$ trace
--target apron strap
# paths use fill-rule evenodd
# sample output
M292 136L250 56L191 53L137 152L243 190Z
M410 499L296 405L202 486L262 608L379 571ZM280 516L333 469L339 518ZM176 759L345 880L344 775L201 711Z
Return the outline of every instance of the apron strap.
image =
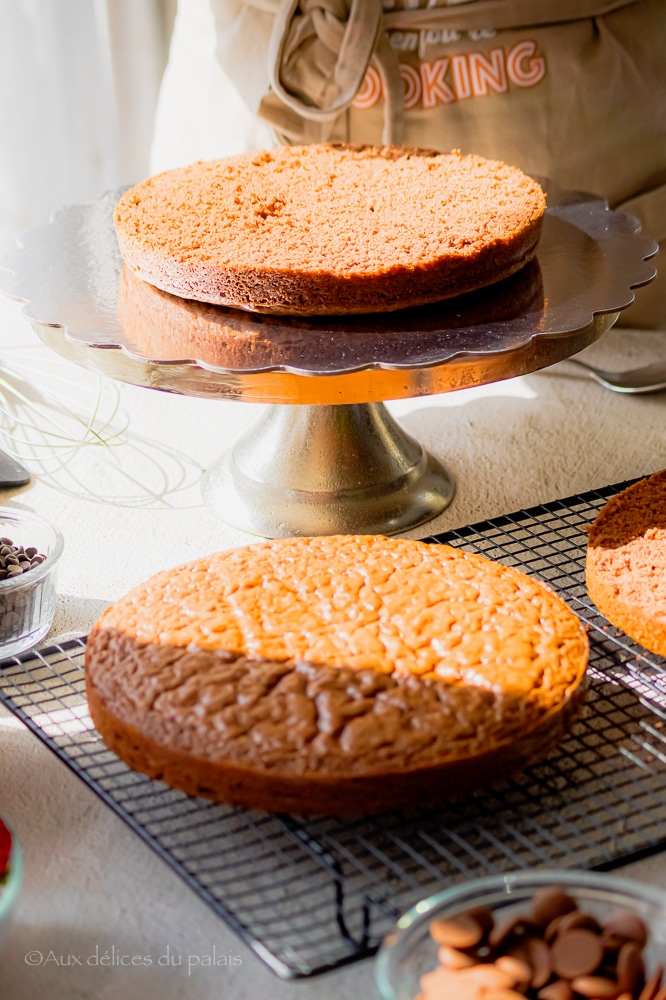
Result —
M332 128L335 119L350 106L363 84L369 64L373 63L381 76L386 97L383 141L387 144L400 144L403 136L403 86L397 55L390 46L385 30L382 0L315 0L283 0L276 13L269 49L269 71L272 90L284 105L306 120ZM262 117L271 113L271 102L262 103Z

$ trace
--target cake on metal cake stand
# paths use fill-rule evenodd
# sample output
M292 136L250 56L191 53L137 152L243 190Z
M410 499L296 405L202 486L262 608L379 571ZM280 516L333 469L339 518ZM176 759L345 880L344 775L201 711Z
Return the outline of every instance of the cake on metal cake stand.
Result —
M632 289L651 281L656 272L649 260L658 250L655 241L641 234L635 218L609 209L604 200L582 192L561 192L544 180L549 203L536 261L512 278L475 293L427 307L382 315L310 319L256 315L177 299L135 282L149 297L149 306L133 299L115 237L112 212L119 193L110 193L98 201L61 210L49 224L26 232L0 278L2 290L25 303L22 309L43 341L58 353L89 369L128 383L187 395L266 403L266 414L206 472L203 494L222 520L244 530L267 537L343 533L398 533L430 520L450 502L455 488L443 465L400 427L383 403L388 400L432 394L485 384L534 371L576 354L605 333L634 298Z

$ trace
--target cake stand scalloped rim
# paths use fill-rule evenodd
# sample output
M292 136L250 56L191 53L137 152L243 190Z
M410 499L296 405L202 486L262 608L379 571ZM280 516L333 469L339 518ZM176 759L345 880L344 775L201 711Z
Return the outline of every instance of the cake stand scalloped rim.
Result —
M365 371L406 371L432 368L455 361L473 360L502 353L508 348L501 342L472 351L464 348L452 350L441 359L407 360L400 362L377 360L323 370L288 364L275 364L249 368L232 368L220 367L195 357L162 359L147 356L134 350L116 334L100 332L100 341L71 331L72 323L66 316L54 317L46 304L35 306L35 293L22 287L22 256L33 257L42 237L57 235L59 227L70 225L73 213L81 215L104 212L112 224L112 209L122 191L112 191L93 201L59 209L48 223L27 230L17 238L18 248L6 263L0 263L0 291L22 303L22 313L31 323L62 330L66 340L92 349L120 350L131 360L152 365L189 367L223 375L252 376L280 373L304 377L344 376ZM604 199L584 192L562 191L545 182L548 186L549 200L555 202L546 212L571 221L572 216L592 220L595 235L604 253L605 266L616 270L618 280L612 300L596 303L586 302L579 307L576 326L572 329L571 324L546 331L527 329L510 345L512 349L527 346L536 337L557 338L585 328L596 315L619 312L633 303L635 297L632 290L650 282L656 276L656 268L648 262L659 250L655 240L641 233L639 221L627 213L611 210ZM117 265L123 265L116 243ZM627 239L633 245L631 254L627 253ZM627 270L627 264L634 265L631 274ZM101 317L103 323L109 323L108 317ZM480 329L485 330L489 324L482 324Z

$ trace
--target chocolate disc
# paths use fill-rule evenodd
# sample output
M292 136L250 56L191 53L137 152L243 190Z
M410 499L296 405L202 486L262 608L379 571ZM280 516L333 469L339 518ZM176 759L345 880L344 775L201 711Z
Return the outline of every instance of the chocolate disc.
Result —
M577 929L565 933L557 937L551 949L552 966L555 973L563 978L572 979L576 977L587 976L597 970L603 958L604 951L600 938L592 932L586 929Z
M433 921L430 926L430 933L434 940L443 945L447 945L453 948L469 948L479 943L483 936L483 931L478 921L467 912L444 919L438 919Z
M565 891L555 888L546 888L535 893L532 903L532 915L536 923L544 927L557 917L577 909L577 905L574 899Z

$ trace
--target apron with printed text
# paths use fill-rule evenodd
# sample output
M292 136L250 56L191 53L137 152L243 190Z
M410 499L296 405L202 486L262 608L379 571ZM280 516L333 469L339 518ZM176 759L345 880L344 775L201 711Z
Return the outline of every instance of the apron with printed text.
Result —
M279 142L296 143L332 140L377 144L387 143L475 153L508 162L534 175L550 178L563 188L588 190L606 198L611 206L633 213L649 235L666 244L666 0L383 0L211 0L218 28L218 57L249 107L272 127ZM666 328L666 277L637 292L637 303L621 316L626 325Z

